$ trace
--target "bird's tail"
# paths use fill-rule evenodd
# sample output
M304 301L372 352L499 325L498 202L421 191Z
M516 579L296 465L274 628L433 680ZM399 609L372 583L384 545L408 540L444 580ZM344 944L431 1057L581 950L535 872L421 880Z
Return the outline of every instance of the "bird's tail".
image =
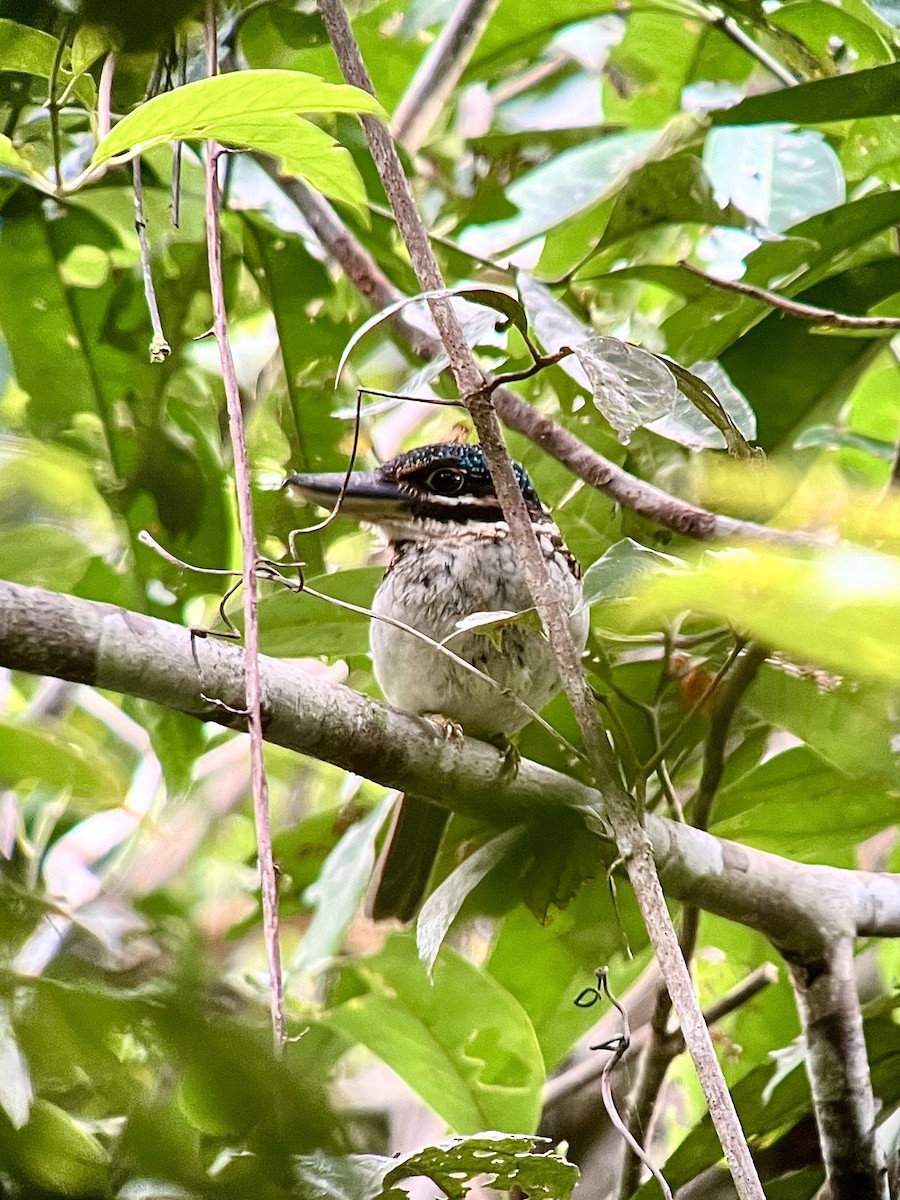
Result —
M375 872L374 881L367 907L370 916L375 920L395 918L407 923L416 916L424 899L442 837L450 815L449 811L417 796L405 795L400 798L384 848Z

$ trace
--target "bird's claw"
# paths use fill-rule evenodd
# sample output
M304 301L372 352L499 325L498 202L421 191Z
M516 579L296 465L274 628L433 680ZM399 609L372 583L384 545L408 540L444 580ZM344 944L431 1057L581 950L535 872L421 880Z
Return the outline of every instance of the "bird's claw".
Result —
M423 714L426 720L433 724L443 736L445 740L454 742L463 740L464 734L463 728L459 723L444 715L439 713L429 713Z

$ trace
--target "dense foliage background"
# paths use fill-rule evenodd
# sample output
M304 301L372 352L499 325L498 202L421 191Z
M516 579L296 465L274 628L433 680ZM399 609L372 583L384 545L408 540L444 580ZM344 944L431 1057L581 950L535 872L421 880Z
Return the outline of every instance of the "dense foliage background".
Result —
M602 335L630 341L704 375L740 432L730 443L673 388L660 409L657 373L638 412L642 359L626 379L623 440L572 358L515 386L522 396L639 479L738 517L854 539L854 548L734 550L642 585L666 555L697 564L697 546L590 489L520 434L508 437L586 570L594 624L588 666L630 781L652 760L647 801L664 812L696 791L713 709L694 703L734 649L730 625L772 647L731 730L711 831L803 862L899 870L893 692L900 676L898 518L888 485L900 423L897 351L889 331L826 328L708 284L681 261L843 313L900 315L900 72L893 0L701 3L499 0L453 92L406 159L448 280L519 289L533 333L548 351ZM601 1011L572 1003L603 963L619 996L649 968L646 938L625 885L611 896L598 843L561 817L541 824L473 893L429 980L410 932L377 928L358 914L387 807L383 788L273 747L267 749L291 1038L280 1064L271 1059L245 738L136 699L4 672L0 724L0 1187L13 1196L377 1195L398 1153L454 1135L534 1133L547 1081L569 1062ZM140 536L194 567L234 568L241 561L230 457L211 321L199 142L182 149L179 226L171 223L172 146L155 144L142 157L143 203L168 357L151 363L130 164L78 183L94 151L101 63L116 48L111 110L119 117L141 103L171 35L186 52L186 78L202 78L202 28L189 6L83 4L76 12L36 2L0 5L0 563L0 576L204 628L220 628L221 579L179 567ZM289 471L344 469L352 441L356 384L410 395L451 394L382 323L360 341L335 391L339 355L372 311L316 239L260 152L279 148L247 133L226 166L223 247L231 331L241 381L262 553L284 559L292 527L313 522L279 486ZM716 1026L718 1048L773 1196L801 1200L821 1185L795 1002L783 965L776 981ZM265 584L261 615L264 653L308 660L308 669L374 694L365 616ZM280 68L341 80L319 18L304 5L265 0L221 13L221 58L230 69ZM353 25L385 111L394 112L452 7L441 0L356 5ZM366 194L345 161L335 195L341 218L400 290L418 291L354 115L316 117L350 152ZM900 1033L893 1016L897 945L862 948L868 1046L885 1150L896 1155ZM720 1159L689 1064L675 1061L652 1148L674 1187ZM343 518L299 540L312 586L366 607L384 562L371 537ZM779 956L755 931L704 914L692 967L705 1004ZM364 396L360 462L450 434L460 411ZM520 330L472 302L460 308L486 366L517 370L530 362ZM593 1096L589 1133L544 1114L547 1132L569 1140L596 1196L615 1186L616 1141L593 1166L589 1149L609 1133ZM573 1179L557 1160L521 1159L498 1136L487 1142L501 1185L516 1162L531 1194L566 1195ZM548 732L533 728L521 737L522 754L567 771L577 768ZM443 873L456 866L455 848L497 833L456 817ZM575 729L562 699L546 715L570 739ZM164 66L155 87L177 83L178 67Z

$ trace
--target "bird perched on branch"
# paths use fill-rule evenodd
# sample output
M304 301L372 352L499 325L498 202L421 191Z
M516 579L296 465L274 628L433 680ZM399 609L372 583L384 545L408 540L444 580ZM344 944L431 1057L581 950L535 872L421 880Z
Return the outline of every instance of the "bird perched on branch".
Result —
M499 744L521 729L560 690L554 654L537 621L513 617L534 607L521 564L496 495L483 452L479 446L445 443L419 447L382 464L376 471L351 474L340 510L380 529L392 544L392 560L374 598L370 639L375 676L387 700L400 709L437 718L471 736ZM421 906L449 812L421 797L406 795L399 806L382 861L371 910L374 918L411 919ZM581 571L521 465L512 464L550 575L569 611L572 637L580 649L587 638L588 613L581 605ZM307 500L327 506L339 497L345 480L343 474L293 475L287 481ZM491 612L508 618L485 629ZM433 643L442 643L463 665ZM426 641L400 626L418 631Z

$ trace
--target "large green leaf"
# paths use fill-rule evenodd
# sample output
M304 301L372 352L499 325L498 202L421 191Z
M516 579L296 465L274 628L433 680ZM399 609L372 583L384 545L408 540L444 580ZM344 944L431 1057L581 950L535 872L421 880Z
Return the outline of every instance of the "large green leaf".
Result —
M454 1130L464 1133L494 1128L515 1132L533 1132L539 1115L544 1066L536 1036L522 1007L496 980L453 951L445 950L438 958L431 979L418 957L414 940L406 934L392 937L380 954L343 966L325 1019L331 1027L369 1048L397 1072Z
M855 845L895 822L899 797L887 793L878 781L852 780L832 767L803 745L773 757L721 790L716 800L714 832L720 836L801 860L853 867ZM900 785L900 774L894 782Z
M254 149L278 158L285 173L300 175L324 193L360 207L365 202L365 188L348 152L323 130L298 116L298 112L317 113L354 112L384 115L379 103L366 93L347 85L335 85L305 73L274 70L247 70L200 80L152 98L123 118L97 146L88 172L113 159L127 159L169 141L215 139L230 147Z

